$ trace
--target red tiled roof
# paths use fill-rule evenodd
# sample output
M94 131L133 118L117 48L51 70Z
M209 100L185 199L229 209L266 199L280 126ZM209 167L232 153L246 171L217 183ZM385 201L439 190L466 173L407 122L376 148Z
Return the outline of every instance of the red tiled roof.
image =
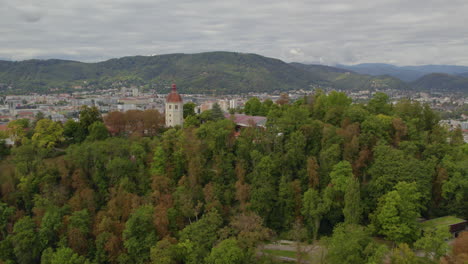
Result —
M0 131L7 131L8 129L7 125L5 124L0 124Z
M253 124L256 126L265 126L265 125L267 118L262 116L253 116L241 114L229 115L231 114L225 114L225 118L231 119L231 116L233 116L233 122L234 122L238 125L247 127L252 125Z
M28 112L24 111L26 112L20 112L19 111L18 116L30 116L35 114L32 112Z
M166 99L166 102L171 103L178 103L182 102L182 99L180 95L178 94L177 89L175 84L173 84L172 87L171 91L168 95Z

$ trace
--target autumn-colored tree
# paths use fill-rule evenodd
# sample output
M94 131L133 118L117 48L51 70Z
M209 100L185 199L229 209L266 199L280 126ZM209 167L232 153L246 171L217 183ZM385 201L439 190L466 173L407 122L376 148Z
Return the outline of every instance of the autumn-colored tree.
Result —
M126 130L126 122L125 115L123 112L115 111L107 114L104 118L104 122L109 129L110 133L113 135L119 135L125 132Z
M249 184L245 182L245 172L246 174L243 164L243 162L237 162L235 170L236 170L237 180L235 184L236 191L235 196L237 201L238 200L240 204L240 210L245 211L248 206L248 201L250 197L250 186Z
M68 217L68 232L67 232L69 247L81 255L86 255L88 251L88 247L89 245L88 240L90 231L91 221L91 217L86 209L74 212L71 216Z
M289 95L286 93L281 93L279 99L276 100L276 104L281 105L289 104L290 100Z
M169 233L169 223L168 210L172 207L174 203L172 195L172 185L171 181L168 177L164 176L154 175L152 183L152 197L155 205L154 216L154 224L156 228L157 232L161 237L166 237Z
M452 247L452 251L450 255L445 257L442 261L441 263L446 264L464 264L468 262L468 232L464 231L466 232L461 232L458 236L454 241Z
M307 168L308 180L308 184L309 188L318 188L320 180L318 171L319 167L317 161L315 157L309 157L307 160Z
M263 220L260 216L250 211L233 216L230 222L230 227L233 229L234 233L237 237L237 239L240 243L245 249L250 249L255 248L256 245L271 238L273 234L273 231L263 225Z

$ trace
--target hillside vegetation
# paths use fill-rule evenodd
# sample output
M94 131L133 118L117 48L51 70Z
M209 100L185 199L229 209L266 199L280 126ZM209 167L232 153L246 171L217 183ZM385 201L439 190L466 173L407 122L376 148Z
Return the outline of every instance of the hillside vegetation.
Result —
M94 89L108 88L114 85L145 85L149 87L162 88L174 81L178 83L181 91L187 93L207 93L211 92L224 93L242 93L254 91L261 92L307 88L320 80L312 73L301 70L277 59L268 58L253 54L247 54L224 52L211 52L198 54L173 54L147 57L143 56L126 57L97 63L86 63L58 60L32 60L20 62L0 62L0 83L13 85L15 91L45 91L50 88L68 88L79 85Z
M210 52L195 54L173 54L153 56L136 56L120 58L97 63L86 63L62 60L30 60L18 62L0 61L0 92L7 93L43 92L54 91L71 91L75 87L94 90L133 85L141 86L165 92L165 87L173 82L177 82L182 93L201 93L232 94L237 93L282 91L303 89L307 90L313 87L325 87L349 90L358 90L378 88L409 89L408 85L396 78L387 76L375 76L363 75L332 67L317 65L308 65L296 63L289 64L277 59L269 58L254 54L250 54L227 52Z
M412 83L412 86L417 89L421 89L434 91L461 92L468 92L468 78L462 76L458 76L440 73L432 73L434 74L429 74L422 77Z

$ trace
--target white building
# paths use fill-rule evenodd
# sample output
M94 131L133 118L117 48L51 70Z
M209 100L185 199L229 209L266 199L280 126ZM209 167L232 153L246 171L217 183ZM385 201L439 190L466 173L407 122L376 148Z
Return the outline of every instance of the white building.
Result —
M230 101L226 100L222 99L224 100L219 100L218 103L220 107L223 112L228 112L229 108L229 102Z
M236 109L238 106L237 99L232 99L230 100L229 101L229 108L232 109Z
M165 119L166 127L182 126L183 124L183 102L181 96L178 94L177 89L175 84L173 84L172 87L171 91L168 95L166 99L165 112Z

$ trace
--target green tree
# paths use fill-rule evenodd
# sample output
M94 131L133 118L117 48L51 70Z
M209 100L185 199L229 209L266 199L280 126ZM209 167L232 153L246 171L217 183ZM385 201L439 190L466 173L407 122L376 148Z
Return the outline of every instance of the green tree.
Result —
M312 231L313 235L313 239L316 240L318 236L318 231L320 227L320 223L322 218L330 209L332 202L329 192L330 194L331 189L327 188L321 193L314 189L310 188L304 193L303 201L302 216L303 214L307 227Z
M9 219L13 214L15 212L15 208L13 207L8 206L6 203L0 202L0 240L2 240L6 238L7 234L7 225L9 221Z
M442 189L442 197L448 201L449 201L449 211L453 213L464 213L468 212L468 183L467 172L459 171L455 171L451 177L443 182Z
M5 144L5 140L1 138L0 139L0 161L4 159L4 157L8 156L10 154L10 150L8 146Z
M333 189L334 189L343 193L345 193L345 192L347 188L350 184L354 177L352 171L351 164L347 161L342 161L334 165L332 170L330 174L331 182L332 186L333 184Z
M192 116L188 116L184 121L184 127L188 128L189 127L197 127L201 124L200 117L197 115L190 115Z
M150 248L155 244L157 240L157 236L153 222L153 218L154 210L152 206L148 205L144 205L137 209L130 217L126 223L123 233L124 245L127 250L129 256L133 263L145 263L149 259L150 255Z
M8 133L10 137L15 143L17 142L21 142L24 137L26 137L27 133L26 129L30 127L29 120L27 119L18 119L8 123L7 128L8 126Z
M188 102L183 105L183 115L184 119L190 116L195 116L195 110L196 104L192 102Z
M457 128L452 131L451 130L450 137L450 144L453 145L460 145L464 144L463 132L462 131L460 126L457 127Z
M155 246L151 248L150 257L151 255L151 263L156 264L176 264L177 254L176 242L175 239L172 239L168 237L165 237L165 238L157 242Z
M370 115L361 123L361 127L362 131L360 136L362 143L370 147L374 146L380 141L388 143L391 143L391 131L393 130L392 121L392 117L381 114L377 115Z
M345 223L350 224L359 224L361 219L362 211L361 199L360 194L360 186L359 182L355 177L349 181L348 187L347 185L344 198L344 203L345 205L343 209L343 213L345 218Z
M46 118L44 113L41 111L39 111L35 116L33 124L33 126L34 128L36 123L37 125L37 122L41 120Z
M42 119L37 122L35 132L32 137L32 141L41 147L52 148L58 143L64 140L63 135L63 129L60 124L49 119Z
M429 201L432 184L432 179L434 172L434 163L430 160L422 161L407 155L402 151L386 145L379 145L374 148L374 162L368 171L368 172L372 179L369 183L368 188L371 197L366 197L374 199L371 204L374 204L376 199L393 189L396 184L401 181L412 182L417 182L417 191L424 197L423 201Z
M75 253L72 249L66 247L63 247L59 248L55 251L51 248L46 249L42 254L41 260L41 264L90 264L90 263L86 258Z
M256 97L252 97L246 102L244 106L244 110L245 114L249 115L253 115L255 116L261 114L262 110L262 104L258 98Z
M369 232L364 227L356 225L349 225L339 224L334 228L332 236L326 241L326 245L328 252L326 257L327 263L334 264L343 264L350 263L348 264L361 263L382 263L382 261L385 256L388 249L385 245L379 245L375 242L373 240Z
M68 119L65 123L64 125L64 129L63 134L65 138L65 140L69 143L79 143L83 141L86 137L86 130L77 122L72 119Z
M386 94L381 92L377 92L369 102L367 106L368 110L373 113L376 114L381 114L388 115L390 114L392 110L392 106L389 102L389 96Z
M180 233L179 241L183 242L179 245L183 250L183 259L188 263L194 264L197 263L202 263L205 257L209 254L211 249L214 245L218 238L218 231L222 224L223 220L217 211L211 211L206 214L198 221L186 226Z
M424 264L420 260L415 254L413 250L406 243L402 243L393 249L390 256L392 264Z
M416 241L414 245L415 248L424 251L426 257L430 258L431 260L438 261L441 257L446 255L449 250L449 246L446 240L452 237L447 227L443 228L439 227L440 228L428 229L424 230L424 234L423 237Z
M63 225L62 221L63 213L58 207L53 206L49 206L41 221L41 225L38 232L39 234L39 238L41 243L44 248L50 247L54 247L59 240L59 232Z
M399 182L395 187L395 190L389 192L380 198L378 206L375 212L371 216L372 224L378 234L384 235L389 240L400 243L405 242L412 243L419 237L420 231L420 225L417 220L420 216L420 211L422 208L420 201L421 196L417 189L416 183Z
M214 103L213 106L211 114L211 120L216 121L225 119L223 112L220 107L218 103Z
M103 122L98 121L89 126L88 131L89 129L89 134L87 138L87 140L93 141L100 140L104 140L109 137L109 132Z
M241 264L246 263L246 257L244 251L240 248L236 239L232 238L222 241L212 249L210 255L206 258L206 263L211 264Z
M263 156L260 161L255 167L252 173L249 177L252 183L251 188L251 192L250 209L265 219L268 227L272 224L274 218L273 211L276 201L276 184L275 177L273 174L275 169L273 161L270 156Z
M98 122L98 121L103 122L101 114L97 108L98 107L92 106L94 107L89 107L85 105L84 104L81 108L79 122L81 127L82 126L88 133L88 129L93 123Z
M14 253L19 264L35 263L39 260L41 251L41 247L35 223L29 216L25 216L18 220L15 224L13 230L12 241L14 249Z
M341 152L340 147L338 144L334 144L329 147L321 150L319 156L320 170L319 168L320 174L320 186L323 187L327 186L330 182L330 173L334 165L338 163L340 160Z
M345 119L349 119L349 121L353 122L357 122L362 123L369 115L369 113L362 104L353 104L349 106L343 114L343 116Z

